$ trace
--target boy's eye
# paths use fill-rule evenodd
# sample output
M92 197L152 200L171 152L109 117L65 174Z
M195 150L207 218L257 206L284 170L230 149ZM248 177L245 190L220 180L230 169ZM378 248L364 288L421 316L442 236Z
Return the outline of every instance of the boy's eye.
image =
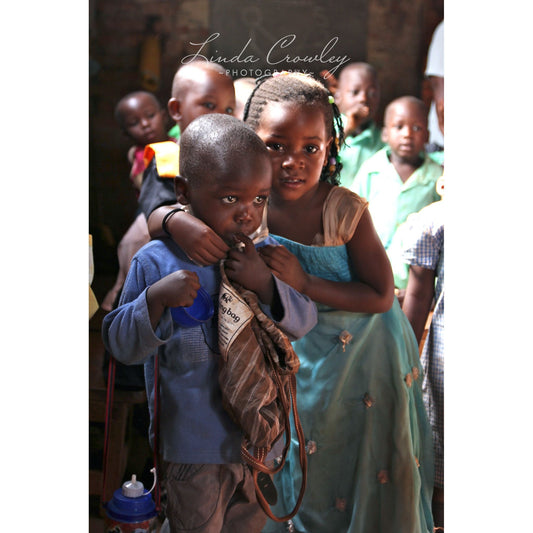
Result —
M234 111L235 110L231 107L227 107L229 108L226 108L225 113L229 115L233 115Z
M264 204L267 200L267 196L258 196L254 199L254 203L257 205L261 205Z
M420 131L422 130L421 126L415 125L413 127L413 131L416 132Z
M214 103L210 102L206 102L202 105L205 107L210 110L214 110L216 107Z
M237 197L230 195L229 195L222 198L222 202L228 204L232 204L236 202L237 201Z

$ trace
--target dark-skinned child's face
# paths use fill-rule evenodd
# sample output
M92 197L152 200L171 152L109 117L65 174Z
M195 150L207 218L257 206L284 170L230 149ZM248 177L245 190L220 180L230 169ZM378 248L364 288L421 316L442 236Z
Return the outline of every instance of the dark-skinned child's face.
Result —
M235 157L223 170L215 168L208 169L198 185L188 183L179 176L176 181L177 200L184 204L189 204L194 215L212 229L231 247L235 244L234 235L238 233L250 235L260 226L272 183L272 168L268 156L251 154L246 156Z
M427 126L427 117L419 106L414 103L408 102L398 102L387 110L382 136L383 141L389 144L393 155L398 161L409 164L417 165L420 160L420 156L429 137Z
M373 119L378 108L380 97L380 90L376 78L364 68L351 69L341 74L335 95L335 99L341 113L347 115L354 114L361 119L363 124Z
M296 200L307 194L312 194L318 186L322 170L327 161L332 137L327 134L324 116L320 109L314 106L280 102L268 102L262 113L259 126L256 132L266 145L269 151L273 167L273 177L272 186L274 194L286 200Z
M187 126L198 116L211 113L219 113L233 115L236 107L234 86L231 78L215 71L200 69L196 69L194 78L189 81L186 89L179 98L171 98L168 104L169 114L180 127L180 131L184 132Z
M139 94L126 100L121 105L122 124L127 135L139 146L144 146L148 144L167 140L167 134L165 124L165 117L164 110L160 108L159 104L149 94Z

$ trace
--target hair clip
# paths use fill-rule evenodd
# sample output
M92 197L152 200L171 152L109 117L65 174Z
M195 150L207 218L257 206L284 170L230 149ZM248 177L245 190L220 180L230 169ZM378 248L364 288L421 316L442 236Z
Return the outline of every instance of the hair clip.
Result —
M328 96L328 101L330 104L334 104L334 97L331 95Z

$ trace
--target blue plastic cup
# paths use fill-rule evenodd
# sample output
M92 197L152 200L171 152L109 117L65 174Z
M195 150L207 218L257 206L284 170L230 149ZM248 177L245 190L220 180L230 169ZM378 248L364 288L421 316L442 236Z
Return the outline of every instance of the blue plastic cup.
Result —
M200 288L192 305L188 307L175 307L170 309L170 311L174 321L182 327L195 327L210 319L214 313L214 306L210 296L203 288Z

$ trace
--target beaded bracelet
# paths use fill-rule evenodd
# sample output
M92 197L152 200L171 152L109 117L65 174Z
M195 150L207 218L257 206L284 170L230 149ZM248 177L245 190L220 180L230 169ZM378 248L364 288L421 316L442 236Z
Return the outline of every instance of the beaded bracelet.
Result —
M165 215L162 222L162 228L165 233L170 237L172 237L168 229L167 228L167 224L170 218L177 212L182 211L186 211L182 208L175 208L173 209L167 213Z

